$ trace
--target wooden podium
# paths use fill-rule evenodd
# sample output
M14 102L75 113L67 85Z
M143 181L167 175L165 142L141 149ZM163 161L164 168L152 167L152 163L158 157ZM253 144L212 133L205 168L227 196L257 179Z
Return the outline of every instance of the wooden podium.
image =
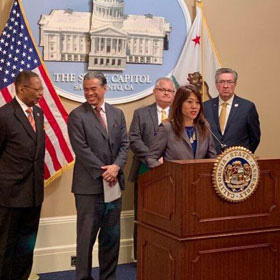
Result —
M215 160L205 159L167 162L160 166L140 176L139 182L138 205L138 253L137 280L273 280L280 279L280 159L258 159L260 170L260 181L255 193L246 200L239 203L228 202L219 197L212 186L211 174Z

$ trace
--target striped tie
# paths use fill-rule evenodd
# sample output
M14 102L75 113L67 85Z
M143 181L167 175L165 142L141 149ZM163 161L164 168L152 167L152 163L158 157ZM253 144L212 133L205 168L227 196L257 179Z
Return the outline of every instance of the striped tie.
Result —
M98 118L102 126L107 133L107 127L105 123L104 119L101 114L101 112L102 108L100 107L95 107L96 115Z
M31 108L29 108L25 110L27 114L27 117L34 131L35 132L36 132L36 128L35 121L33 116L33 112Z

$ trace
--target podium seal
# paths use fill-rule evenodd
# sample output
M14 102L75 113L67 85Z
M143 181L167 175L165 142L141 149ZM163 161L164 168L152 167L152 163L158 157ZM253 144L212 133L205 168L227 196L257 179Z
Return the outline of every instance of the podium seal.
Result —
M256 159L254 155L248 149L238 146L229 148L217 157L217 161L214 165L212 176L213 183L215 190L219 196L227 201L237 203L245 200L253 194L257 187L259 181L260 173L258 164Z

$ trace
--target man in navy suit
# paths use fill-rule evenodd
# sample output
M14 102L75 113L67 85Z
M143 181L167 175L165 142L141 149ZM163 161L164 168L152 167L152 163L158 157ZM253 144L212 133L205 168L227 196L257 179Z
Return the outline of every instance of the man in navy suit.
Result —
M24 280L28 279L32 266L34 248L38 229L41 206L43 201L44 185L44 166L45 144L44 119L42 110L36 105L39 101L43 94L43 87L40 79L38 75L31 71L22 71L17 77L15 81L16 96L11 102L6 104L0 108L0 279L10 280L15 279L20 280Z
M220 143L215 139L217 153L221 153L221 143L225 144L227 147L236 146L242 146L249 149L253 154L259 145L261 135L260 128L259 117L254 103L240 97L235 94L235 89L238 76L237 72L229 68L221 68L216 71L215 80L217 89L219 93L219 96L213 99L204 102L204 110L205 116L208 121L209 122L214 135L219 139Z
M75 198L77 213L77 245L76 280L93 279L91 275L92 261L92 250L98 233L100 276L99 280L115 280L118 260L120 241L120 229L121 197L117 198L110 202L105 202L104 197L104 188L107 184L110 188L119 188L123 190L125 186L124 175L123 171L126 163L129 144L126 128L126 124L124 115L122 111L104 102L104 98L107 87L107 82L105 76L100 72L88 72L84 78L83 85L85 97L87 101L72 111L69 116L68 127L69 135L72 146L76 156L73 178L72 188Z

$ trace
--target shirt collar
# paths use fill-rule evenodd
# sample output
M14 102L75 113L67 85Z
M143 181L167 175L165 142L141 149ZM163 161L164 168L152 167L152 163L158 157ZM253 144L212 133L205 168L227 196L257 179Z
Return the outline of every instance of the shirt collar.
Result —
M102 108L102 112L106 113L105 112L105 102L102 102L104 103L100 106L97 107L101 107ZM97 106L92 105L91 105L94 110L96 107Z
M219 106L220 106L225 102L229 105L232 106L233 100L235 95L233 95L229 100L225 101L221 99L219 95Z
M29 107L23 102L21 100L16 94L15 97L15 98L24 112L26 112L26 109L31 108L33 111L33 108L31 107Z
M164 109L162 108L157 104L156 106L157 108L157 112L160 113L162 112L163 109L167 114L168 115L170 107L169 106Z

